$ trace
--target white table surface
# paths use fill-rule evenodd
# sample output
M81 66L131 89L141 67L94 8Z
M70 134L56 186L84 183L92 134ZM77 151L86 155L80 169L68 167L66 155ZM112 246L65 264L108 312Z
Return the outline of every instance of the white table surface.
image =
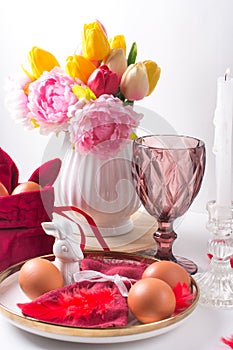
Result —
M198 304L198 306L187 320L176 328L165 334L142 340L123 343L107 344L93 344L75 343L60 341L38 336L19 329L11 324L1 313L0 316L0 329L1 349L9 350L36 350L40 349L53 350L71 350L75 349L102 350L115 350L119 349L130 350L149 349L167 350L171 349L188 350L225 350L230 349L220 341L221 336L228 337L233 334L233 310L222 310L205 307ZM190 210L175 226L178 237L174 245L174 253L178 255L193 259L199 265L199 271L205 270L208 264L208 259L206 255L206 246L209 234L205 227L207 220L207 215L199 213L195 213Z

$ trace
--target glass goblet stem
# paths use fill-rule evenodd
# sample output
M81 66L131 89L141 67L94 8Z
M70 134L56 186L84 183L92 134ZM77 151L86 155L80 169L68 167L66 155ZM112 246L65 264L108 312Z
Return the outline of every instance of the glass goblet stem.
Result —
M156 258L160 260L168 260L172 261L177 262L177 260L173 254L172 249L173 243L176 238L177 238L177 234L173 231L173 222L166 222L158 221L158 229L153 235L153 237L156 242L157 246L156 250L155 257Z

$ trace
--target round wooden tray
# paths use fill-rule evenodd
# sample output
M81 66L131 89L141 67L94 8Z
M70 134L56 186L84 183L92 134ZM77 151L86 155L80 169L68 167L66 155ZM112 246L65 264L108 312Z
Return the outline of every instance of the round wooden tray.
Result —
M110 237L104 237L104 239L111 251L132 252L136 252L146 250L155 247L155 242L153 238L153 234L157 229L157 222L154 217L151 216L145 212L141 211L137 211L131 218L134 226L133 230L125 234ZM86 236L86 249L91 250L99 249L101 248L96 238L91 236Z

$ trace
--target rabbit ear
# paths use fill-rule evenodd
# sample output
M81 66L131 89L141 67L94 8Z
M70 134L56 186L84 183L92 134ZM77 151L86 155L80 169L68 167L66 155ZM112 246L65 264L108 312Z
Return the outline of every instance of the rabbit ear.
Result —
M53 215L53 222L56 227L62 236L64 238L69 235L72 235L74 231L73 226L70 219L65 218L55 213Z
M74 232L72 224L69 222L71 221L65 220L63 222L62 229L63 227L63 231L67 237L67 235L73 235L73 230Z
M44 230L46 234L53 236L56 238L61 239L62 237L61 238L61 233L57 227L53 222L43 222L41 223L43 230Z

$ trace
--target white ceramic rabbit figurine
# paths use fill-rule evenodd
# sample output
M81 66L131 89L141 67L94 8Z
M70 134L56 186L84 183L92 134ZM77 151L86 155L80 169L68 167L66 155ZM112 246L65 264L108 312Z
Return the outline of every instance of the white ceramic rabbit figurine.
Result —
M50 222L44 222L41 224L46 234L54 236L56 238L53 247L53 252L55 256L54 263L62 273L64 280L65 286L74 282L73 275L80 271L80 262L83 258L83 253L80 247L79 243L74 237L72 226L68 221L64 221L62 227L56 223Z

